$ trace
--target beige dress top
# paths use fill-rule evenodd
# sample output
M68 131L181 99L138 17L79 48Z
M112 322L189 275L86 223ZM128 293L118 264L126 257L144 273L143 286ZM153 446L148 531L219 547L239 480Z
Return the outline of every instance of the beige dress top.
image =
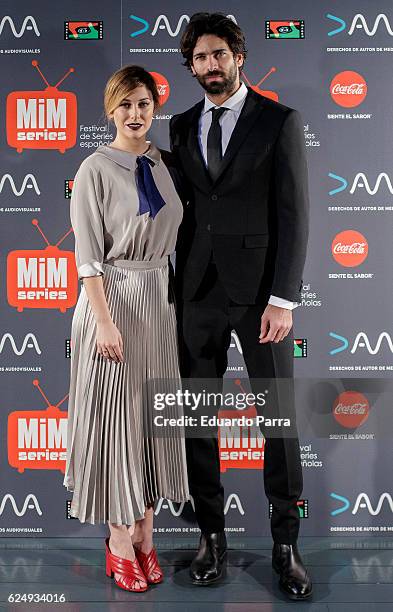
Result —
M149 149L144 155L155 163L151 168L154 181L166 203L154 219L148 213L138 214L139 202L135 176L137 155L107 146L101 146L82 162L75 177L71 202L71 222L75 233L76 243L75 255L79 278L103 274L102 263L120 259L138 261L150 261L160 259L174 252L178 227L182 219L183 209L168 170L162 161L160 152L154 144L150 143Z
M70 514L82 522L99 523L130 524L144 516L145 507L154 503L161 497L180 502L189 499L184 437L179 429L168 436L153 436L148 426L152 410L152 398L145 383L158 379L180 382L175 307L168 258L175 248L178 227L182 219L182 206L169 173L156 146L151 143L145 155L154 163L151 168L153 179L165 203L154 218L147 212L140 214L136 181L137 155L107 146L101 146L82 162L75 177L71 199L70 215L75 237L75 256L79 279L89 276L102 275L105 294L112 319L122 335L124 362L114 363L97 353L95 320L83 283L73 315L71 334L71 352L66 469L63 484L73 493Z

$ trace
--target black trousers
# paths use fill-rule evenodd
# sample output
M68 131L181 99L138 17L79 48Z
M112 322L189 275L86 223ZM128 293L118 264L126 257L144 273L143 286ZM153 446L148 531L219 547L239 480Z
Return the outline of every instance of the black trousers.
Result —
M249 379L274 378L293 379L293 334L292 330L284 340L278 343L271 342L261 345L258 341L261 317L266 305L238 305L231 301L220 283L214 263L210 263L202 284L193 300L179 303L179 325L180 367L182 378L222 378L227 368L227 352L230 345L232 328L236 331L240 341ZM264 430L265 440L264 468L263 472L265 492L272 506L271 529L273 540L279 543L293 544L297 540L299 528L299 515L297 504L303 485L299 443L296 433L290 437L266 437L269 433ZM194 499L197 522L202 532L207 534L224 530L224 491L220 479L220 465L217 437L186 438L188 473L191 494Z

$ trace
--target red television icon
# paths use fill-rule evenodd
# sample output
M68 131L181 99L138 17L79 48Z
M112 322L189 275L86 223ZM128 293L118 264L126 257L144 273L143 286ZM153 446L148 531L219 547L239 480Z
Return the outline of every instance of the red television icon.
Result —
M67 442L67 427L68 413L60 410L59 406L68 398L68 393L57 405L51 405L39 385L39 380L35 379L33 383L39 390L49 408L45 410L37 410L15 411L9 414L8 419L8 461L10 466L16 468L20 474L26 469L55 469L65 473L65 466Z
M18 312L22 312L26 308L47 308L58 309L64 314L68 308L73 307L76 303L78 295L78 275L73 251L63 251L57 247L72 231L72 227L55 245L51 245L39 226L37 219L33 219L31 223L37 227L48 246L44 249L16 250L9 253L7 259L7 297L9 305L16 307Z
M6 109L6 128L8 144L20 153L25 149L57 149L62 153L75 145L77 133L77 101L75 93L59 91L58 87L75 68L70 68L61 80L54 86L50 85L40 70L37 61L33 60L32 65L37 68L48 88L41 91L14 91L7 96Z
M230 444L224 443L223 438L223 427L218 427L218 439L220 458L220 471L223 472L230 468L241 469L263 469L264 465L264 457L265 439L257 426L255 426L252 431L249 427L241 428L234 432L237 434L237 441L234 445L234 437ZM241 410L218 410L218 419L225 418L233 420L242 417L249 419L255 419L258 413L254 404L247 409ZM235 379L235 384L239 386L244 394L244 389L239 379Z
M260 90L260 86L271 74L277 70L275 67L272 67L266 75L256 84L252 85L250 81L247 77L243 71L242 77L251 88L257 93L278 102L279 98L278 93L274 91L270 90Z

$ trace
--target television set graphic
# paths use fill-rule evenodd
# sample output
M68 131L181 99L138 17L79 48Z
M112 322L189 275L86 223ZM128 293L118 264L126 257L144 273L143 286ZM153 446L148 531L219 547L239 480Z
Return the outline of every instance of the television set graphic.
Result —
M58 87L75 68L71 68L55 86L50 85L39 68L37 60L33 60L32 65L37 69L47 86L45 90L21 91L15 91L8 94L6 104L6 132L8 145L16 149L18 153L22 153L24 149L57 149L61 153L75 146L77 135L77 99L75 94L71 92L59 91Z
M257 416L257 411L255 405L243 410L235 409L224 410L220 409L218 412L218 419L225 418L233 420L234 425L225 427L221 425L218 429L218 440L220 460L220 472L224 474L229 468L242 469L263 469L264 465L264 457L265 439L258 425L254 424L250 426L246 426L242 427L234 421L240 417L245 417L245 419L255 419ZM242 393L246 393L240 380L235 378L234 382L239 388Z
M9 414L7 433L8 461L10 466L17 469L19 473L23 473L26 469L60 470L64 474L65 468L67 441L67 429L68 413L59 409L60 405L68 398L68 394L55 405L51 404L41 388L38 379L34 379L32 384L37 387L47 405L47 410L33 410L15 411Z
M10 252L7 257L7 297L9 305L16 308L19 313L28 308L46 308L57 309L64 313L75 305L78 297L78 275L73 251L65 251L58 248L60 243L73 231L71 227L66 233L55 245L51 245L39 226L37 219L33 219L32 224L36 226L48 246L44 249L16 250Z
M257 93L273 100L277 102L279 101L279 96L277 92L270 90L261 90L260 85L273 73L277 71L277 67L271 67L267 74L263 76L257 84L253 85L244 72L242 72L242 77L245 82L251 89Z

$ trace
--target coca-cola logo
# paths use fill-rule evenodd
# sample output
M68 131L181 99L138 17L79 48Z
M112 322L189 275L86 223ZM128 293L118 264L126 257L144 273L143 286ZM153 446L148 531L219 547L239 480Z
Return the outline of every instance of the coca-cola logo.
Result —
M332 89L332 94L337 94L346 95L344 94L353 95L363 95L365 92L365 83L353 83L349 85L339 84L341 83L336 83Z
M336 262L345 267L354 267L360 265L368 257L368 243L366 238L361 233L354 230L345 230L336 235L332 242L332 255Z
M367 248L367 244L363 242L361 243L357 243L355 242L351 244L343 244L339 242L334 246L334 253L358 253L363 254L365 251L366 246Z
M364 78L359 73L352 71L344 71L337 74L332 80L330 86L330 93L333 100L339 105L343 107L350 108L360 105L364 100L367 94L367 84Z
M333 405L333 415L337 422L344 427L353 429L363 424L368 418L370 409L368 400L362 393L355 391L345 391L337 397Z
M159 73L155 72L149 72L154 79L156 84L159 95L159 101L160 107L168 100L170 93L170 86L168 81L165 76Z

